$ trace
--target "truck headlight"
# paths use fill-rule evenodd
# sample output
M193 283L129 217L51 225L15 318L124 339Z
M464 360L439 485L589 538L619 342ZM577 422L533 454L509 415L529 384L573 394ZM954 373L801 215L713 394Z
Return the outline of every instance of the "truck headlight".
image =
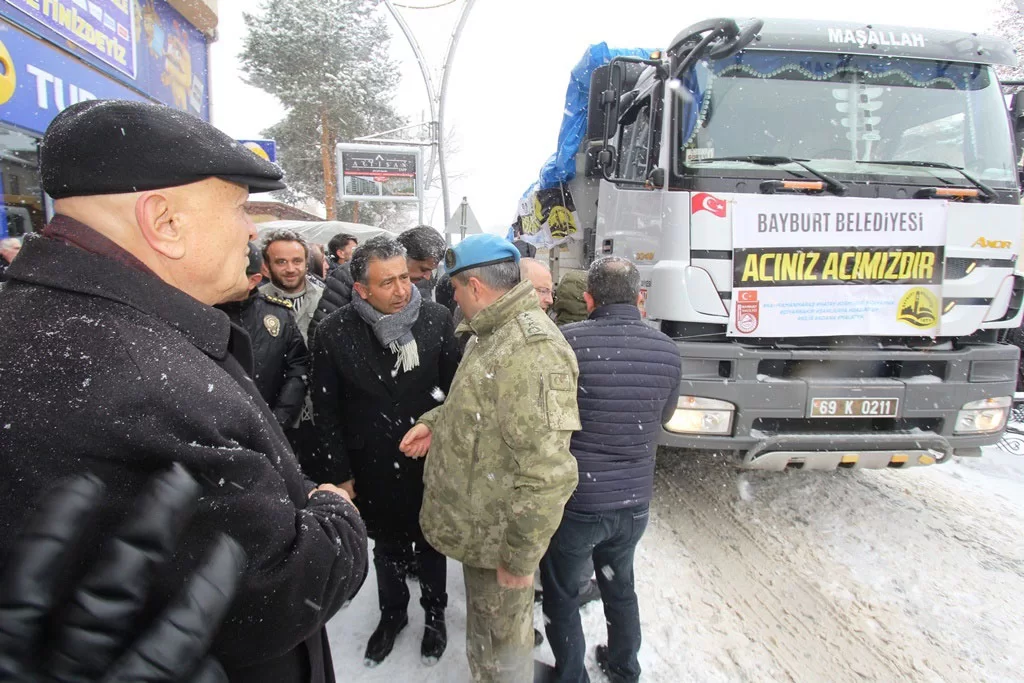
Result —
M958 413L954 430L954 434L974 434L998 432L1003 429L1007 421L1012 401L1011 397L997 397L978 400L966 403Z
M676 409L671 418L664 426L667 431L685 434L705 434L726 435L731 434L733 417L735 412L735 405L721 400L690 396L679 396Z

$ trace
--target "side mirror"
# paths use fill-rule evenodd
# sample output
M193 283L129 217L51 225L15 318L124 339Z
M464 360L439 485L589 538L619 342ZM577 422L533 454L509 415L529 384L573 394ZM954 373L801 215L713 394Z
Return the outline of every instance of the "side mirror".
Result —
M679 78L695 63L704 56L713 61L725 59L732 56L749 45L758 35L763 26L763 20L752 19L741 29L733 19L712 19L692 25L679 34L672 42L668 51L672 58L670 73L673 78Z
M712 61L726 59L734 55L749 45L759 34L764 24L763 20L758 19L754 19L745 26L734 39L730 40L724 41L709 51L708 56Z
M610 66L604 65L595 69L591 77L591 81L588 106L588 121L586 138L592 141L601 141L606 125L605 118L606 113L603 100L605 90L609 88Z

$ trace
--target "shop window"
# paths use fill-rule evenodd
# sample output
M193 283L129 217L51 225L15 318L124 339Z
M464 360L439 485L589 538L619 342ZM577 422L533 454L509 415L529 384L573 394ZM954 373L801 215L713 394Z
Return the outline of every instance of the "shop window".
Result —
M0 205L0 237L20 236L26 233L41 230L46 220L44 200L39 173L39 160L38 153L39 139L10 129L0 127L0 193L3 201Z

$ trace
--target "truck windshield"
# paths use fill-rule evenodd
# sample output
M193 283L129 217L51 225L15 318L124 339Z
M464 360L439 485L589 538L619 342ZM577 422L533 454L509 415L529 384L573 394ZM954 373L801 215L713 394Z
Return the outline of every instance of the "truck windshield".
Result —
M676 171L682 174L689 168L713 166L717 168L750 166L741 161L715 161L714 158L761 155L810 159L816 168L838 173L892 175L897 167L900 174L960 178L955 170L930 167L871 165L872 161L905 160L946 164L963 168L985 182L1012 184L1016 182L1013 148L1004 101L993 72L989 66L899 58L751 50L712 65L700 64L683 79L684 88L693 98L678 108L681 148Z

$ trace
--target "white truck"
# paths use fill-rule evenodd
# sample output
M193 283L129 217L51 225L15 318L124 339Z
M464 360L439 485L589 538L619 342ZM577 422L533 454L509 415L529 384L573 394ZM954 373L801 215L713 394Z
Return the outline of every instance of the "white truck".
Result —
M615 254L636 262L642 274L648 320L678 341L683 360L683 394L661 437L662 445L733 453L741 467L761 469L903 468L946 461L953 455L977 455L1003 433L1015 388L1019 349L999 342L1006 331L1022 325L1024 280L1019 261L1024 221L1020 199L1021 96L1007 109L993 65L1017 63L1008 42L971 33L815 21L714 19L689 27L651 58L617 57L592 72L585 134L575 156L575 174L566 184L575 200L581 236L560 249L562 267L585 267L596 257Z

